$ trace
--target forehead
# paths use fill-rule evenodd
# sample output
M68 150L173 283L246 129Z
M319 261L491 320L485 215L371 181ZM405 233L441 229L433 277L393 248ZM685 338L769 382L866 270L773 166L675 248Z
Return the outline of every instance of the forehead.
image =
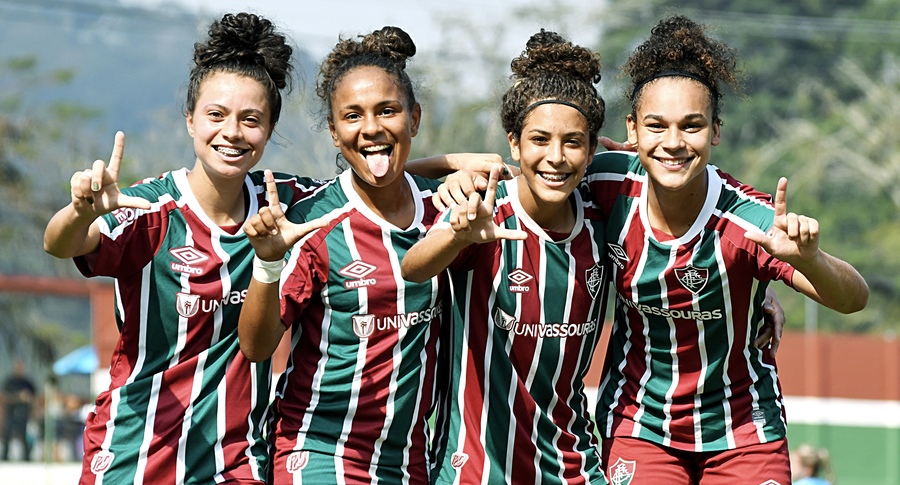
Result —
M268 106L268 98L265 86L258 81L250 77L230 72L217 71L211 74L205 78L199 86L198 105L217 104L243 109L250 108L265 110Z
M640 99L637 108L639 115L651 115L663 113L673 116L679 113L688 114L700 113L709 114L712 109L711 95L708 88L696 80L684 77L674 76L668 76L659 78L645 85L640 91L639 95Z
M554 133L587 132L589 128L587 119L576 109L566 105L555 103L547 103L536 107L529 112L524 121L522 129L525 132L532 130Z
M377 66L362 66L350 70L340 78L334 88L332 103L337 107L353 104L357 104L368 101L373 102L378 102L386 100L403 100L403 93L398 79L392 74Z

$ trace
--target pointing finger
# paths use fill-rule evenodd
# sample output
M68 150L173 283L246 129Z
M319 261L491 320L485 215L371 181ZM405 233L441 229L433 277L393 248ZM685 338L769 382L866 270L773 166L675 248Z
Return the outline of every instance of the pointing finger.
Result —
M787 214L787 198L786 194L788 181L785 177L781 177L778 182L774 203L775 216L776 220L781 217Z
M122 131L118 131L115 136L114 145L112 153L109 162L108 169L107 169L113 179L118 181L118 174L121 161L123 157L125 136Z
M267 169L264 172L267 194L270 208L280 207L280 202L277 190L277 186L274 180L274 176L271 170Z

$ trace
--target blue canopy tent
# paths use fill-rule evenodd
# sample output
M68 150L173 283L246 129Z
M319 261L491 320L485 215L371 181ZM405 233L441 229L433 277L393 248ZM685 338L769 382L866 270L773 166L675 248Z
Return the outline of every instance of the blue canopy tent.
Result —
M59 376L75 374L91 375L98 368L99 362L96 352L92 345L87 345L76 349L57 360L53 365L53 373Z

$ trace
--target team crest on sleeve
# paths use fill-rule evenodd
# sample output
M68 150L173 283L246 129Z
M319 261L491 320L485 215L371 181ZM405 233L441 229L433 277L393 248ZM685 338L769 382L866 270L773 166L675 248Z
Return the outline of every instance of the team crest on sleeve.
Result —
M530 286L524 285L534 277L520 268L508 273L508 279L510 283L509 292L520 293L530 292Z
M309 461L309 451L305 450L300 451L292 453L288 458L286 464L286 468L289 473L293 474L304 469L307 465Z
M585 271L585 280L589 294L593 300L596 300L602 287L604 268L600 263L595 263L595 265Z
M344 283L344 288L351 289L375 285L377 281L373 278L367 278L368 275L375 271L377 267L359 260L355 260L338 271L339 274L348 278Z
M103 473L108 470L114 458L114 453L107 451L99 451L92 457L90 469L93 473L98 475Z
M464 466L468 459L468 455L465 453L457 451L451 455L451 464L452 468L458 470Z
M178 292L176 296L176 309L179 315L185 318L190 318L197 314L200 307L200 296L182 292Z
M628 485L632 482L636 469L636 461L623 460L620 456L615 463L608 468L608 478L611 485Z
M511 330L514 326L516 322L515 317L509 315L505 312L498 306L495 309L493 313L493 319L496 326L502 329L507 331Z
M622 246L617 244L607 243L610 250L609 255L611 261L617 265L620 269L624 269L625 264L629 261L627 254Z
M674 269L676 277L683 287L696 295L705 287L708 281L708 269L704 268L696 268L689 264L683 268L678 268Z
M352 327L355 334L362 340L371 336L375 327L375 315L371 314L364 315L352 315Z

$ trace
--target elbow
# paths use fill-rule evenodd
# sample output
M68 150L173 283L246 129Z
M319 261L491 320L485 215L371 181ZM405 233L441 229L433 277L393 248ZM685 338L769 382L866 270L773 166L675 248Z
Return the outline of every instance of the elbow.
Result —
M240 346L242 354L251 362L257 363L265 360L269 357L258 351L254 349L250 346L247 346L242 343Z

